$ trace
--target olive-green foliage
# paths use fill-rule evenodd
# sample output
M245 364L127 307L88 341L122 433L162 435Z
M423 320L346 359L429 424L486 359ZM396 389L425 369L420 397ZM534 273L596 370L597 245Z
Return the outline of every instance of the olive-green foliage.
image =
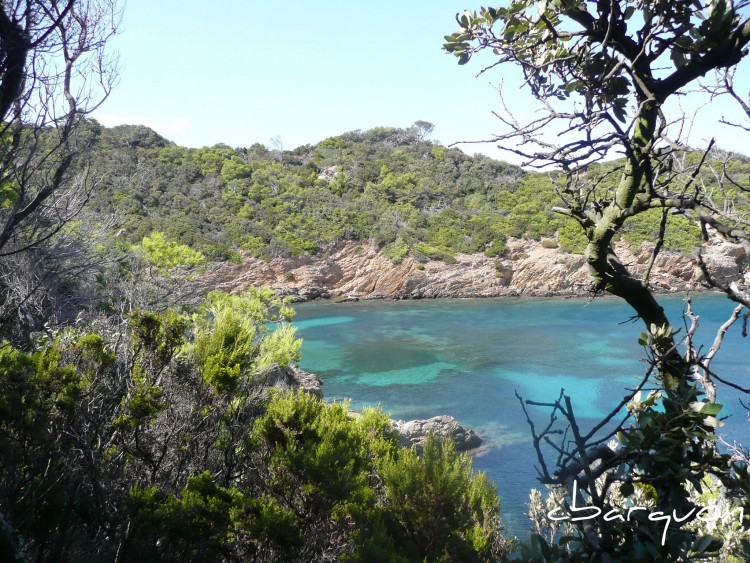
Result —
M369 472L374 469L375 456L387 456L395 453L396 443L391 433L388 421L381 413L367 410L361 418L350 419L347 404L325 404L308 394L299 392L275 398L268 406L266 413L255 423L254 436L269 452L269 465L273 473L272 478L282 485L290 478L296 483L301 503L313 510L327 508L336 515L343 517L359 504L374 501L374 492L369 486Z
M458 253L486 252L490 256L502 255L508 237L557 238L563 250L582 253L585 239L575 222L550 210L561 202L554 185L559 175L532 173L480 155L468 156L459 150L446 148L424 139L418 128L383 128L351 132L287 152L272 152L259 145L248 148L233 148L223 145L193 150L154 140L131 144L127 127L110 129L100 128L92 161L104 178L87 211L99 216L114 204L123 226L119 233L136 247L155 246L149 258L153 264L169 268L176 264L200 265L200 258L238 261L242 250L262 259L323 253L330 244L345 240L375 240L395 263L411 252L416 257L450 261ZM666 249L690 250L696 231L688 219L670 218ZM624 225L625 238L637 245L658 231L658 221L637 217ZM590 176L609 174L596 188L598 196L612 190L620 173L617 162L591 167ZM747 204L744 194L725 194L743 206ZM749 166L743 159L732 172L739 176ZM700 180L711 185L709 176Z
M507 250L507 246L505 240L496 240L488 246L485 251L485 255L489 257L497 257L503 255Z
M664 240L664 249L673 250L689 253L700 244L700 227L683 215L668 214ZM625 239L637 249L645 242L655 242L658 238L662 214L661 210L653 209L638 215L626 224L623 230Z
M34 415L36 411L41 415L47 412L61 413L70 411L75 408L76 402L80 397L83 390L83 382L77 372L61 361L60 343L56 341L51 345L37 352L30 354L21 351L4 342L0 346L0 381L3 393L0 399L0 415L3 419L14 420L33 426L42 425L43 415L37 421Z
M479 561L494 555L499 544L498 499L494 488L483 474L473 473L469 456L456 453L453 444L433 437L428 438L422 458L413 450L398 447L387 418L378 410L366 409L361 416L351 418L347 404L324 404L303 392L275 398L269 405L265 415L256 422L253 434L256 440L267 452L270 482L275 490L293 492L286 501L305 514L306 521L298 526L337 526L341 541L349 543L346 560L420 561L424 560Z
M269 497L255 498L236 487L225 487L218 485L210 472L206 471L189 478L183 490L176 494L161 493L156 487L143 487L136 485L130 490L127 502L129 509L136 515L146 534L161 537L162 545L160 551L198 560L226 556L236 550L238 544L250 549L264 543L273 544L274 548L290 553L301 544L300 532L296 526L294 512L281 506Z
M169 269L179 266L192 267L200 265L205 262L205 256L186 245L167 240L162 232L154 232L149 236L145 236L142 241L142 248L149 263L156 267Z
M46 542L47 553L51 555L62 547L62 540L67 533L72 538L76 534L67 527L71 512L75 511L87 518L89 508L74 497L81 484L82 461L78 455L82 444L97 437L80 434L86 426L77 424L97 407L90 402L100 387L96 366L104 368L112 363L112 357L103 350L96 335L86 334L75 340L65 336L56 339L34 352L23 352L4 342L0 347L0 476L0 506L7 523L15 527L24 546ZM74 357L78 357L82 370L68 362ZM29 555L35 551L25 551Z
M514 189L524 174L520 169L480 156L469 157L457 149L446 149L424 139L419 129L380 128L364 132L357 131L328 139L313 147L308 146L279 154L257 147L233 149L225 145L193 150L154 140L132 144L129 128L100 129L92 161L104 178L87 211L100 216L113 202L123 225L119 232L132 244L150 248L149 260L160 266L197 261L197 256L186 257L188 250L211 259L229 258L240 249L262 258L320 252L327 245L343 240L375 240L384 246L400 238L398 257L405 243L410 248L419 241L446 250L445 257L457 252L477 252L503 237L502 226L496 221L495 194ZM329 182L320 173L326 168L338 171Z
M396 264L400 263L409 252L409 245L400 237L383 247L382 251L384 255L392 260Z
M291 318L293 312L286 301L276 298L271 290L253 288L241 295L230 295L218 292L211 292L194 317L195 337L193 352L198 368L205 382L211 385L218 392L233 391L243 378L259 375L275 365L283 367L298 359L301 341L295 338L295 329L282 322ZM281 324L271 332L266 323L273 320Z
M403 551L428 560L454 560L469 561L490 553L497 538L499 503L494 485L482 474L473 473L468 455L456 453L453 443L430 436L425 442L423 456L418 456L414 450L402 450L399 456L386 463L382 471L388 516L402 533L401 544Z
M425 243L416 243L414 247L414 252L417 258L424 258L443 261L447 263L455 263L455 257L453 252L449 248L443 247L438 247Z
M189 319L184 315L172 310L157 312L136 310L130 316L130 326L132 333L133 352L139 368L155 376L165 369L176 353L185 343L185 334L189 326Z
M26 558L42 560L114 560L118 549L125 560L198 560L251 550L272 554L283 546L290 549L299 539L285 524L291 517L289 509L279 505L261 488L247 486L250 475L239 467L256 467L255 449L248 447L252 422L262 410L262 382L247 381L229 396L225 388L218 393L204 383L202 369L192 352L196 339L212 333L217 320L209 315L230 307L259 329L248 369L284 364L295 357L300 344L286 328L273 331L266 325L292 316L288 306L263 289L240 296L213 294L194 317L174 311L134 311L126 324L107 325L105 333L61 331L51 340L39 339L32 351L23 351L5 342L0 347L0 493L1 538L21 545ZM227 342L228 358L235 352Z
M208 471L187 479L187 484L179 495L169 495L162 493L155 487L143 487L136 485L131 489L128 500L129 508L137 515L141 525L153 532L164 534L168 540L179 544L189 538L188 544L191 555L211 553L220 548L227 542L230 522L230 511L240 495L238 491L221 487L215 483Z
M0 209L7 209L11 207L17 203L19 199L18 188L9 182L6 182L0 185Z
M228 307L223 307L213 311L213 326L211 331L198 332L195 345L195 356L201 371L204 381L210 384L219 392L233 389L238 384L241 374L247 371L256 351L254 344L256 333L256 327L252 320L242 316L240 312Z
M559 244L562 249L573 254L583 254L587 243L587 239L581 227L573 221L568 221L558 228L557 239Z

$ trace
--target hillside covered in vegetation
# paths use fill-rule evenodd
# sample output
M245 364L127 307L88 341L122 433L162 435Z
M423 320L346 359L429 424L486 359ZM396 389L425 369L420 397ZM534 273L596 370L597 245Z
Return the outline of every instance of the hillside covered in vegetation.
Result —
M535 173L479 155L469 156L455 148L447 148L425 139L424 129L416 125L406 129L387 128L350 132L289 151L272 150L258 144L246 149L221 145L196 150L177 146L142 126L120 126L108 129L89 124L96 139L90 166L100 180L86 213L97 218L113 215L121 243L138 244L157 231L169 241L184 244L211 260L238 260L240 250L262 259L324 253L331 244L346 240L374 240L396 263L407 255L446 260L458 253L484 253L491 257L503 254L508 237L547 238L567 251L581 253L585 242L578 226L550 210L558 200L554 174ZM688 252L698 242L699 230L682 216L672 216L665 247ZM657 238L660 216L656 211L629 224L624 237L635 245ZM737 165L747 170L750 166L744 160Z
M103 127L91 118L119 81L117 58L106 48L122 20L118 0L21 0L0 5L0 559L14 561L427 561L669 561L750 559L750 457L745 446L719 443L720 420L728 411L717 399L717 381L747 394L747 388L716 375L712 362L730 325L750 316L750 161L709 144L699 152L689 148L690 115L672 116L671 100L702 95L732 101L738 113L715 120L747 132L750 113L738 70L750 44L749 2L540 2L524 0L456 15L457 31L444 37L443 49L464 65L486 48L496 59L484 71L509 63L525 77L517 103L540 102L531 123L495 113L510 129L494 139L537 168L525 170L430 141L431 123L350 132L289 151L264 146L183 148L142 126ZM530 498L531 535L522 544L503 537L498 491L450 441L428 436L421 452L401 446L386 414L373 408L352 416L348 403L326 403L296 382L314 379L297 368L302 343L290 322L292 296L276 283L305 276L314 286L300 298L326 297L335 281L340 298L454 296L458 271L477 271L475 292L483 296L486 283L527 285L553 276L568 283L574 269L592 294L610 293L627 303L635 320L642 320L643 373L597 425L583 428L564 389L550 403L518 399L530 428L539 477L551 493ZM699 320L687 299L681 323L660 304L657 292L676 288L657 279L665 259L682 280L723 291L736 304L706 352L695 337ZM725 514L740 510L739 521L704 522L699 506L712 502ZM158 92L158 76L142 89L150 106L176 99ZM605 516L551 518L558 508L569 514L584 505ZM396 266L402 269L383 290L371 281ZM583 362L606 341L594 333L593 347L574 351ZM420 273L440 278L447 291L421 285ZM549 421L536 425L527 405L548 410ZM226 42L208 40L204 52L220 58ZM205 82L229 92L233 87L223 77ZM541 338L534 353L556 361ZM604 376L623 367L614 362L600 368ZM627 519L610 516L627 505Z

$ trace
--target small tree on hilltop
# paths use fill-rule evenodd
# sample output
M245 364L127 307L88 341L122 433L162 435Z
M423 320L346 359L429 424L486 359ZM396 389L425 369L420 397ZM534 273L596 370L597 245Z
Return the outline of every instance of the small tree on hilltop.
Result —
M748 465L735 465L713 445L720 405L714 403L716 375L708 368L726 330L750 303L744 277L750 253L742 258L738 279L719 279L699 257L709 283L723 289L738 305L708 354L700 355L691 344L698 320L690 309L685 353L679 352L677 334L649 285L650 272L677 214L698 223L706 241L711 233L742 244L750 251L743 211L749 206L747 175L739 176L730 155L715 151L713 139L701 154L687 148L684 136L689 118L670 119L675 99L691 88L737 100L748 115L748 106L733 88L733 71L746 55L750 36L749 2L608 1L604 2L511 0L507 7L487 8L457 16L459 30L446 38L445 49L466 64L478 51L492 51L498 64L511 63L523 72L523 85L539 103L539 111L530 121L523 123L507 110L496 114L508 131L494 138L504 149L523 157L527 166L558 169L557 188L563 204L554 210L576 221L587 238L585 254L594 293L605 291L624 299L647 327L639 341L647 348L652 366L638 387L600 424L587 433L577 426L570 398L563 395L549 405L553 411L549 427L534 434L543 482L565 488L576 503L592 503L606 512L615 491L632 500L634 492L648 490L653 510L687 514L709 475L718 478L739 504L748 505ZM718 553L723 542L702 538L700 530L676 522L663 540L659 526L642 513L624 523L590 520L576 522L567 543L554 546L558 557L582 557L643 559L693 557L699 554ZM636 218L657 213L659 228L650 262L639 277L617 255L613 243ZM548 470L540 445L550 442L560 456L556 472ZM558 414L569 425L563 441L553 444L554 422ZM628 406L630 426L608 424ZM641 401L640 389L656 384L656 389ZM619 447L604 445L618 432ZM551 547L538 536L542 552L548 553ZM612 163L597 164L615 155L621 159Z

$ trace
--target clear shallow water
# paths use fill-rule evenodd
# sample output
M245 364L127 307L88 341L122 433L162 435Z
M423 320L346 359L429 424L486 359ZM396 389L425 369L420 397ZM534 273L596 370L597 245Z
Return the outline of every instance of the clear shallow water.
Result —
M483 299L475 300L386 301L335 304L319 302L296 305L298 334L303 340L301 367L322 377L326 400L351 399L353 409L378 404L394 418L413 419L448 414L479 432L491 447L474 461L475 468L487 472L498 486L504 525L512 534L525 535L528 524L524 515L530 489L538 485L529 429L514 390L527 400L552 401L563 387L572 398L573 407L583 428L597 422L625 395L626 389L636 385L644 373L643 350L636 342L643 325L630 323L631 310L618 299L599 299L591 303L582 299ZM719 374L750 388L750 372L747 368L747 341L741 337L738 324L730 332L712 366ZM694 310L701 317L699 334L709 348L717 328L730 314L733 305L721 295L700 295L693 298ZM720 386L719 399L725 406L722 415L730 415L723 430L727 438L748 442L747 416L734 391ZM663 298L673 324L681 323L682 297ZM547 420L547 411L539 407L528 407L538 425Z

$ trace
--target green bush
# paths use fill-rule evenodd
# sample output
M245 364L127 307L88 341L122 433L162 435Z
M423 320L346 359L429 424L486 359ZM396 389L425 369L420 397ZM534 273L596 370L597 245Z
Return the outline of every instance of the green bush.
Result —
M502 256L507 250L507 246L504 240L495 240L486 248L484 253L488 257L495 257Z
M142 249L145 254L146 258L151 265L160 268L171 269L179 266L188 267L193 267L201 265L205 262L205 256L186 245L167 240L164 234L160 232L155 232L148 236L144 237L142 241Z
M685 216L669 214L665 232L664 249L690 253L700 242L700 228L692 221ZM662 214L661 210L653 209L640 214L634 217L623 226L624 239L638 250L644 242L653 242L657 240L659 232Z
M557 240L560 246L563 250L572 254L584 254L588 242L585 234L580 226L572 220L568 220L557 230Z
M403 552L415 560L475 561L493 555L493 549L497 548L499 524L499 502L494 486L483 473L473 473L471 460L467 454L458 454L452 442L429 436L425 442L423 456L418 456L414 450L401 450L400 455L384 465L382 471L385 491L387 518L398 533L398 543Z
M213 291L194 317L194 336L193 355L203 380L220 393L233 391L243 379L250 378L263 373L274 365L285 367L298 358L301 340L295 338L296 329L283 323L272 331L266 325L275 318L281 321L290 318L292 312L285 302L274 297L270 290L252 289L241 295L231 295Z
M259 446L267 450L272 485L293 495L286 500L306 511L298 515L310 523L325 519L342 527L350 546L344 560L364 561L374 557L387 561L443 560L452 561L478 561L496 556L501 542L498 511L499 503L495 489L484 474L473 472L470 456L456 452L452 442L429 437L422 457L415 450L398 447L388 420L378 409L367 409L357 418L349 414L347 404L325 404L310 395L299 392L277 397L269 404L266 413L255 424L253 434Z
M417 254L432 260L442 261L449 264L452 264L456 262L455 255L450 249L436 247L425 243L418 243L414 245L414 250Z
M383 255L391 259L394 264L400 264L409 252L409 245L399 237L393 242L386 245L382 250Z

